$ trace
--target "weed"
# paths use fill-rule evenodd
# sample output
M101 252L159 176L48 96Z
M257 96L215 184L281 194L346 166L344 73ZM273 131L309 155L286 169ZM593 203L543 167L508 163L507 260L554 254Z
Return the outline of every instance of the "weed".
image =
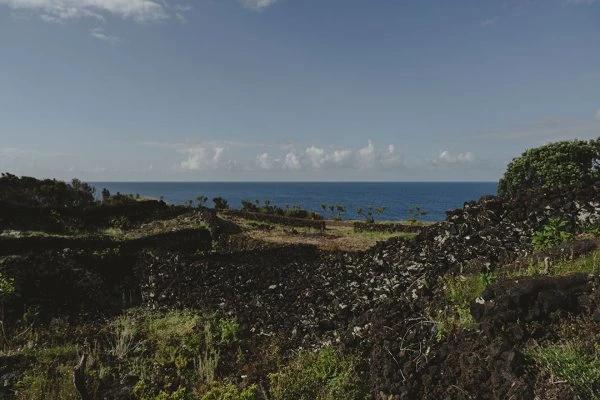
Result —
M316 353L305 351L299 352L295 358L278 372L269 375L271 390L271 399L276 400L313 400L362 399L366 398L366 393L359 383L355 370L355 362L353 358L345 356L329 346Z
M482 295L487 285L491 284L495 278L491 272L486 272L481 274L462 276L444 276L442 279L444 294L445 298L454 304L461 307L466 307L474 300Z
M238 322L234 319L223 319L219 321L220 339L221 344L226 345L233 343L237 341L237 337L239 330L239 326Z
M548 222L543 226L542 230L535 232L532 237L532 243L536 249L541 250L553 247L571 239L573 235L567 231L568 226L568 222L559 218L553 217L555 218L549 218Z
M429 321L435 325L435 331L436 339L439 343L450 334L459 331L473 328L475 321L470 312L469 308L466 306L453 305L443 310L437 310L433 312L426 312Z
M216 369L219 361L219 352L213 345L213 336L210 321L206 321L204 327L204 337L205 345L203 351L198 355L194 361L194 365L196 373L202 384L204 383L209 384L214 381Z
M119 359L122 360L139 346L140 342L135 340L139 332L139 322L129 315L118 317L112 324L111 324L114 330L114 340L112 343L110 352Z

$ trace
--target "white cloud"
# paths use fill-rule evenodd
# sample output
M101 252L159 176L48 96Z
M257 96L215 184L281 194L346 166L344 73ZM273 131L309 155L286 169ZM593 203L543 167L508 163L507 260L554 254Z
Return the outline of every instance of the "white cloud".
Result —
M436 164L466 164L471 163L475 161L475 157L472 152L460 153L457 155L452 155L448 150L444 150L439 153L438 158L433 162Z
M230 165L229 160L225 160L224 151L226 150L222 147L215 147L211 148L205 147L195 147L179 151L182 153L187 154L187 158L180 163L180 167L185 170L193 171L206 170L213 170L223 166Z
M261 155L257 156L257 160L259 165L259 168L265 170L272 170L275 164L268 153L262 153Z
M600 109L596 112L595 117L595 119L598 120L600 120Z
M328 149L322 148L312 145L300 150L294 146L266 145L251 144L233 141L209 141L198 142L191 141L175 142L159 142L155 141L143 142L142 145L159 149L169 150L185 155L184 159L178 162L176 168L189 171L210 170L225 168L232 170L255 171L298 171L315 172L329 170L345 171L387 170L406 166L403 157L396 153L395 145L391 144L382 149L377 149L372 141L368 141L366 147L355 149L343 149L332 147ZM266 147L270 150L259 152L252 155L254 147Z
M41 18L49 22L63 22L69 20L81 18L94 18L103 20L106 15L113 15L118 16L124 19L131 19L140 22L156 21L165 19L170 17L169 5L166 1L160 0L0 0L0 5L5 5L15 10L21 11L26 10L40 13Z
M175 17L183 24L187 23L187 19L186 14L191 11L193 7L189 5L175 5L173 8Z
M239 0L240 4L242 4L244 7L259 11L268 7L276 3L279 0Z
M105 33L104 33L103 29L99 28L98 28L91 30L91 36L95 38L109 43L110 44L114 45L121 41L121 39L115 36L109 35Z
M287 170L299 170L301 169L301 165L299 160L297 156L296 156L294 152L290 152L285 155L285 159L283 163L283 168Z
M370 139L367 146L363 148L359 149L357 155L358 165L360 169L369 169L375 166L375 147Z

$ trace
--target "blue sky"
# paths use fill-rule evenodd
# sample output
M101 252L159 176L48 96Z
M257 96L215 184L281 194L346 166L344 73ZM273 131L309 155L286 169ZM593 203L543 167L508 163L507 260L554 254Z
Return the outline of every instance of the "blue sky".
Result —
M600 0L419 0L405 1L377 0L0 0L0 170L22 175L99 180L285 181L290 180L494 181L500 177L507 163L526 149L557 140L600 137Z

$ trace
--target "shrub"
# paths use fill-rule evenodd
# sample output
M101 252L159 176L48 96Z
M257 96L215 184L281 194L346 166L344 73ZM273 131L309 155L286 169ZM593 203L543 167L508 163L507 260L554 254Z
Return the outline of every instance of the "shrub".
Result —
M220 338L220 343L225 345L233 343L237 341L237 337L239 329L239 325L235 319L224 319L219 322Z
M339 351L329 347L327 347L316 353L305 351L299 352L295 358L278 372L269 375L271 387L270 393L272 400L315 400L362 399L366 398L366 393L359 383L358 377L355 372L355 362L353 358L342 355Z
M514 159L510 162L498 185L498 194L502 196L518 194L533 189L544 187L555 187L568 184L597 182L600 177L599 165L600 155L600 139L587 141L577 140L556 142L525 151L521 156Z
M229 209L229 205L227 200L222 197L215 197L214 199L213 197L214 208L217 209L226 210L224 209Z
M532 242L535 248L541 250L553 247L571 239L573 235L567 231L568 222L559 218L550 218L540 231L535 232L532 238Z

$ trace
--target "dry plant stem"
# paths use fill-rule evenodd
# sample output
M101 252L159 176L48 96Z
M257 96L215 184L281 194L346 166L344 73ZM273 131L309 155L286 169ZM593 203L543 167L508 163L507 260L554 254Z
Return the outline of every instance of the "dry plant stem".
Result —
M81 358L80 362L73 369L73 382L76 389L79 393L82 400L92 400L89 394L87 391L85 379L85 367L88 355L84 353Z

